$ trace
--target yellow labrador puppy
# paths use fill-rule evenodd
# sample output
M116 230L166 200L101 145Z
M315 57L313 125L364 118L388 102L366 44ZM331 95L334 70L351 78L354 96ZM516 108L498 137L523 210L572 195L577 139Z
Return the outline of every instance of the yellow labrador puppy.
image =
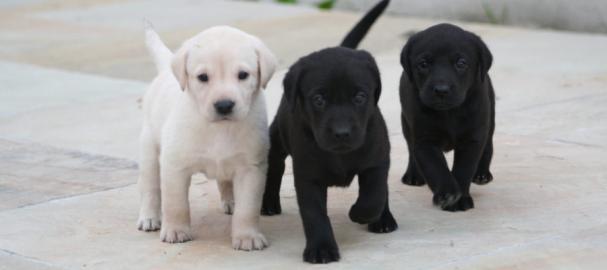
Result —
M141 149L139 189L141 196L141 206L137 228L144 231L153 231L161 228L160 239L165 242L176 243L191 240L188 192L192 175L201 172L211 179L216 179L225 213L232 214L232 244L235 249L248 250L261 250L269 244L259 229L259 216L266 175L269 144L265 103L262 91L275 71L276 63L275 57L259 39L237 29L226 26L212 27L187 40L174 55L164 44L149 25L146 30L146 44L156 63L158 74L151 84L143 99L144 121L140 139Z

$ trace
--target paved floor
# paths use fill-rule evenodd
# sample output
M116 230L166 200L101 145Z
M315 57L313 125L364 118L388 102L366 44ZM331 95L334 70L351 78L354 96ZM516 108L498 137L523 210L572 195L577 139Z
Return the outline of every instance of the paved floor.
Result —
M308 267L300 261L304 238L295 202L291 173L287 173L282 195L284 215L262 219L263 228L272 245L264 252L233 252L229 243L229 218L222 214L214 182L197 176L190 195L195 241L174 245L160 243L157 233L142 233L135 229L139 201L135 186L136 177L137 137L142 115L137 102L155 71L143 48L141 19L148 17L171 47L206 27L216 24L232 24L261 37L279 55L281 67L266 91L271 116L282 93L280 84L285 68L302 54L337 43L360 15L262 3L219 1L143 1L9 0L0 2L0 227L0 269L241 269L296 269ZM607 36L467 24L463 26L480 34L494 53L495 63L490 72L497 90L497 127L495 139L494 183L472 189L477 208L464 213L446 213L432 207L428 187L414 188L399 183L407 161L407 150L400 131L398 95L399 53L409 31L422 29L437 22L383 16L361 46L375 54L381 70L384 89L380 103L391 132L393 166L390 173L391 205L401 228L390 235L368 234L364 227L351 223L346 214L356 195L357 187L330 190L329 211L343 259L329 267L343 269L512 269L607 269L607 153L607 64Z

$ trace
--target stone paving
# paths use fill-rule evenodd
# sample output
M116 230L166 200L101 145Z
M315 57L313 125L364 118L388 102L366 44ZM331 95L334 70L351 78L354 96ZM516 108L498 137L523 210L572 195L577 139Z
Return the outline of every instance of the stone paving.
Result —
M202 29L217 24L234 25L262 38L279 57L281 67L265 91L271 117L275 112L282 90L280 83L287 67L302 54L337 44L361 14L319 11L304 7L237 1L142 1L10 0L0 3L0 226L0 269L262 269L309 268L301 260L304 239L289 168L286 173L282 192L283 216L261 218L262 228L272 245L262 252L242 252L231 250L229 238L229 216L222 214L215 182L198 175L191 189L192 218L195 241L173 245L161 243L157 234L136 231L138 204L136 181L137 139L142 117L138 101L155 72L143 46L142 18L149 18L172 49ZM408 33L427 27L439 21L382 16L361 46L374 54L380 67L384 87L380 105L388 123L393 148L390 181L392 210L401 228L388 236L371 234L362 226L350 222L346 213L358 194L356 185L346 189L330 189L329 212L343 260L321 268L366 269L607 269L607 209L605 205L607 189L607 91L607 36L471 24L460 24L482 36L492 50L496 62L490 71L497 93L497 124L493 167L494 182L486 186L472 186L476 209L462 213L446 213L432 206L429 188L404 186L399 181L406 167L407 149L400 130L398 97L399 53Z

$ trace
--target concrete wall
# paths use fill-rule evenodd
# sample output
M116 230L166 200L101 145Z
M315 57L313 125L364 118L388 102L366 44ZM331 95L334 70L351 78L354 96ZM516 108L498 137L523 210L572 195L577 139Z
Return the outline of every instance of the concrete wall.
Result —
M550 28L554 29L587 32L607 33L607 0L475 0L393 0L387 11L393 14L440 19L482 22L530 27ZM337 0L336 9L366 10L379 0Z

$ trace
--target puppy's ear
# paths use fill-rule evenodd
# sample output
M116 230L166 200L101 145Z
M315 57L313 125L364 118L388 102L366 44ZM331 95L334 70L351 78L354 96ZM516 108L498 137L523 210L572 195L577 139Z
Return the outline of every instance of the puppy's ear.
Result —
M296 105L297 99L300 95L300 85L299 87L301 77L303 72L301 67L301 63L296 63L290 67L288 71L283 80L284 96L292 111L294 111Z
M274 55L264 43L258 39L254 38L255 49L257 56L257 60L258 68L257 72L259 83L259 88L265 89L269 81L273 75L276 69L277 63L276 57Z
M381 94L382 87L380 75L378 67L372 55L366 51L362 50L358 51L363 54L363 56L367 62L367 66L370 70L373 76L376 83L376 89L374 89L374 100L376 105L377 105Z
M411 48L412 48L416 36L414 33L408 40L401 52L400 59L401 66L402 66L409 79L409 81L413 82L413 72L410 59Z
M482 81L483 83L492 64L493 59L492 55L487 46L478 35L473 34L473 39L477 48L478 59L479 65L478 70L480 74L481 83Z
M186 65L187 67L187 59L190 46L184 45L177 51L173 57L171 64L172 71L180 86L182 90L186 89L188 77L187 70Z

